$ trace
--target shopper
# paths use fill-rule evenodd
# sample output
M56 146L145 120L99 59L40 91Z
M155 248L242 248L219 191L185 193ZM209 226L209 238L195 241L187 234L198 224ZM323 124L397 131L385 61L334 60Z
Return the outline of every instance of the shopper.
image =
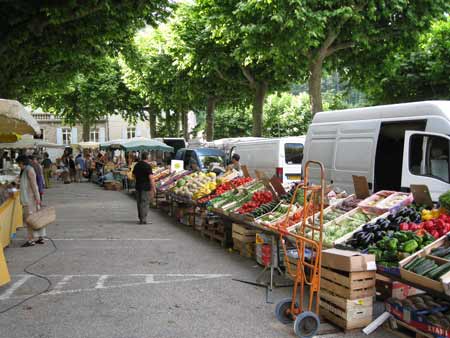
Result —
M25 222L28 216L38 211L38 207L41 205L41 201L36 177L36 173L29 160L25 155L21 155L16 160L21 170L20 177L20 201L23 207L23 219L28 231L27 234L27 241L21 246L24 247L34 246L35 244L44 244L45 228L35 231L33 229L30 225ZM37 237L39 238L35 241L33 240Z
M91 181L92 173L92 162L91 155L87 153L85 163L84 175L88 180L89 183Z
M42 201L44 192L44 178L43 169L39 162L38 158L34 155L30 155L29 158L29 162L35 171L38 188L40 196L40 200Z
M46 151L44 154L44 159L41 164L43 168L44 174L45 187L46 189L50 188L51 185L50 181L52 174L52 162L50 158L49 159L49 155Z
M75 159L76 180L79 184L81 181L82 173L84 172L85 168L85 161L83 157L81 152L80 152Z
M147 224L147 216L149 208L150 199L154 197L156 193L155 185L150 164L148 162L148 153L144 152L141 155L141 160L134 167L133 171L133 175L135 178L136 185L135 183L137 205L139 221L139 224Z
M76 167L75 162L72 155L69 155L68 160L69 169L70 179L71 183L76 182Z

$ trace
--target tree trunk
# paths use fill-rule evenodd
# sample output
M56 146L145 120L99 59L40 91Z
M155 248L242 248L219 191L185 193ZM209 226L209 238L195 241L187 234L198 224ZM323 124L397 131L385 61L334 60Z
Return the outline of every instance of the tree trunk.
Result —
M156 112L152 111L149 111L149 118L150 136L151 138L155 138L159 136L157 136Z
M255 82L254 87L255 85L255 94L253 108L253 136L258 137L262 137L263 121L263 108L268 86L267 82Z
M182 121L182 129L183 137L186 141L187 140L189 139L188 126L188 113L184 111L181 115Z
M310 99L311 111L313 116L318 112L324 111L323 110L321 91L321 83L323 67L323 58L319 57L310 61L309 70L309 78L308 82L309 86L309 95Z
M90 124L87 122L86 122L82 124L82 139L84 142L88 142L90 139Z
M206 140L209 141L213 141L214 137L214 113L217 100L214 96L209 96L207 101L206 122Z

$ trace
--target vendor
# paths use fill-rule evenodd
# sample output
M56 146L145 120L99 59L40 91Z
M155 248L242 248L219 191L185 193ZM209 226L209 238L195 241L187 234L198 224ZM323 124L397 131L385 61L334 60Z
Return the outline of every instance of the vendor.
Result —
M243 176L243 174L240 162L240 155L236 153L232 156L231 160L231 164L228 167L228 169L233 169L239 172L239 176Z

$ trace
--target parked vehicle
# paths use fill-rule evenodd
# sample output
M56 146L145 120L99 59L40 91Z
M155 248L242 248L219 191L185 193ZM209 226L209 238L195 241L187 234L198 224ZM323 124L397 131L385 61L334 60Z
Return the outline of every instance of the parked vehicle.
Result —
M189 169L191 165L191 161L195 161L201 170L206 170L211 163L217 163L223 167L226 165L226 155L224 151L218 149L208 148L188 149L184 148L177 151L175 158L177 160L183 160L185 169Z
M174 148L174 155L180 149L185 148L187 147L187 143L185 139L183 138L155 138L157 141L165 143L165 144Z
M252 176L256 169L270 178L275 175L281 179L284 183L301 180L301 173L305 136L298 137L289 137L262 139L243 141L234 143L229 152L230 159L234 153L240 154L240 163L247 166Z
M305 147L304 163L309 160L321 161L326 169L327 181L348 191L353 191L352 175L365 176L368 181L370 190L374 192L385 189L390 190L408 190L411 184L422 184L427 185L434 201L441 194L450 189L449 173L450 109L450 101L427 101L421 102L379 106L316 113L308 131ZM312 172L311 178L318 179L318 172Z

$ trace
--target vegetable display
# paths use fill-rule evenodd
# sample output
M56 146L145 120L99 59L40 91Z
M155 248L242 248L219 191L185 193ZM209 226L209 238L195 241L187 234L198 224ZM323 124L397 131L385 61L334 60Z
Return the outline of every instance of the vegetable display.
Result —
M204 204L212 200L228 191L253 181L253 179L249 177L245 177L241 178L237 178L231 181L228 181L217 186L216 189L214 193L208 196L202 198L198 200L199 205L200 204Z
M269 203L273 200L273 196L271 192L267 191L262 191L260 192L258 191L253 194L251 201L248 202L242 205L237 211L238 213L242 214L246 214L251 212L263 204Z
M336 206L336 208L345 212L351 211L351 210L355 209L362 200L358 199L354 196L350 196L350 197L346 199L340 204Z
M450 190L442 194L439 198L439 202L441 207L445 209L449 212L450 212Z
M450 217L442 213L438 218L434 219L430 219L426 221L418 223L412 223L404 222L400 224L400 230L409 230L413 231L424 230L429 233L436 239L450 232Z
M415 273L422 276L435 280L437 280L446 273L450 271L450 262L445 263L440 265L434 260L430 258L422 257L418 257L413 260L404 266L403 268L407 270Z
M190 199L196 200L204 196L210 195L216 188L216 174L212 172L208 173L198 172L200 173L195 172L177 181L176 185L173 189L173 193L180 196Z

